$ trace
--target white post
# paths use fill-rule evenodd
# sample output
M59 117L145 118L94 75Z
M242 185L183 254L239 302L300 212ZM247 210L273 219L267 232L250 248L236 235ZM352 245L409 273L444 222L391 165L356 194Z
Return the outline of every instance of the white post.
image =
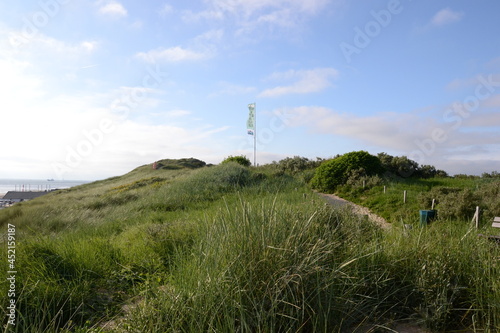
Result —
M256 112L256 103L254 103L254 122L255 120L254 127L254 165L256 168L256 145L257 129Z
M407 197L407 192L408 191L404 190L404 203L406 203Z
M474 216L476 229L478 229L479 225L479 218L480 210L479 206L476 206L476 211Z
M434 210L435 204L435 199L432 199L432 204L431 209Z
M386 192L386 186L384 186L383 191L384 195Z

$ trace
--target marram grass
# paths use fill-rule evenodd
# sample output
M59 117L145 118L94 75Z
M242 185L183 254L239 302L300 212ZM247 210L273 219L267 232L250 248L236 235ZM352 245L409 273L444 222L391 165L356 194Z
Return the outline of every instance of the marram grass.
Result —
M139 168L126 175L51 194L18 206L0 211L0 226L5 229L7 223L15 224L17 231L17 325L5 330L12 332L356 332L370 324L389 327L399 322L411 322L437 332L468 329L477 332L495 332L500 329L499 248L459 221L440 221L423 228L406 229L396 222L389 231L382 231L363 218L328 206L297 178L264 169L250 169L234 164L196 169L153 170L149 167ZM6 280L0 283L0 301L4 310L8 301ZM2 271L7 271L7 260L1 260ZM6 249L2 246L1 256L6 259Z

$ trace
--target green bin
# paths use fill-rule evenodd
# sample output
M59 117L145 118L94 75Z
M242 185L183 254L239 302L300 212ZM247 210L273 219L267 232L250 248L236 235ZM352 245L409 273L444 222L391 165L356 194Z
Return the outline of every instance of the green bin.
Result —
M427 225L430 222L435 219L437 210L420 210L420 225L423 226Z

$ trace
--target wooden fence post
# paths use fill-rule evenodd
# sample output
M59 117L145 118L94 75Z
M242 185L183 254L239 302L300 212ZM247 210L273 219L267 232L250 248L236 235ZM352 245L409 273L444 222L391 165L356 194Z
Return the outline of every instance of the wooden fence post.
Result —
M479 206L476 206L476 210L472 220L472 222L475 222L475 226L477 230L479 227L479 222L480 210Z

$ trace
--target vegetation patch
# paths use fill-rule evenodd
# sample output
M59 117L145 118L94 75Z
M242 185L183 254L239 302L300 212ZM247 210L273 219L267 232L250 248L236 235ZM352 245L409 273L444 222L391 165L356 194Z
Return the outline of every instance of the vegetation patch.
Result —
M391 171L371 174L356 167L347 168L335 190L341 196L371 209L392 223L390 230L382 230L363 217L325 204L309 187L307 182L319 167L306 158L295 157L267 165L251 168L232 162L210 167L171 169L154 169L149 165L138 168L125 175L50 194L0 211L0 223L16 224L16 264L19 268L16 283L19 318L12 332L95 332L354 332L368 322L396 330L397 324L411 322L437 332L470 330L494 332L500 330L500 247L484 238L477 237L477 233L490 234L491 216L499 216L500 182L495 172L483 177L403 177ZM419 225L419 209L430 209L433 198L440 218L424 227ZM5 319L10 283L0 280L0 305ZM483 212L479 230L470 227L471 207L480 206ZM7 247L3 241L0 256L7 258ZM9 270L5 259L0 264L0 269Z
M221 163L221 164L230 163L232 162L237 163L243 166L248 167L251 165L251 161L245 156L241 155L242 156L230 156L224 159Z
M149 177L151 178L147 178L135 181L134 182L118 186L112 188L107 192L114 193L118 193L131 190L136 189L147 186L158 187L163 185L167 183L167 181L165 178L157 177Z
M333 192L339 186L347 183L347 181L352 174L355 173L362 175L370 176L383 173L384 169L379 158L364 151L360 151L356 152L351 152L327 161L323 162L317 169L314 176L311 181L312 186L321 191L328 192Z
M185 158L181 159L166 159L160 160L156 162L156 169L159 170L163 169L170 170L176 170L184 168L193 169L200 168L206 166L205 162L198 159L192 158Z

